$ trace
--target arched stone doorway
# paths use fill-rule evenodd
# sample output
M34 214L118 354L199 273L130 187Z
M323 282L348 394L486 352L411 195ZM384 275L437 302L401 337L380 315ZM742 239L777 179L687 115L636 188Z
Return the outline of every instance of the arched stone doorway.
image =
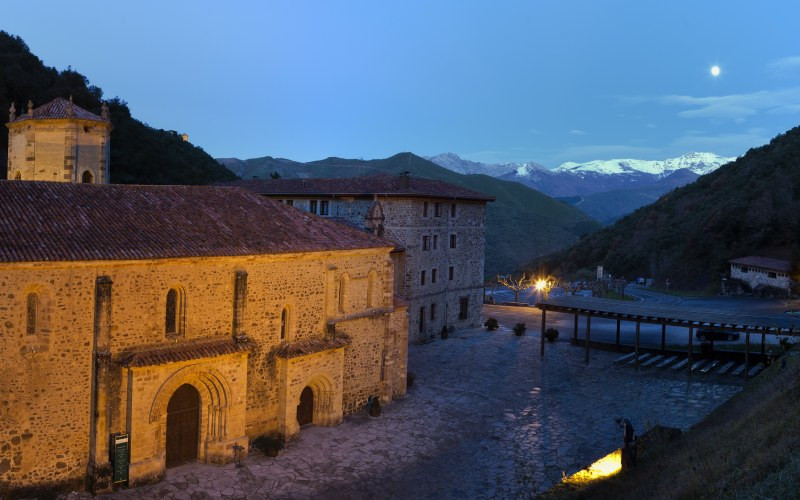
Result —
M313 423L314 399L314 395L313 391L310 387L306 386L303 390L300 396L300 402L297 407L297 417L298 425L302 427L302 426Z
M82 181L80 182L90 184L94 183L94 177L92 173L88 170L83 172L82 177Z
M182 464L188 461L197 459L198 453L200 410L200 396L197 390L191 384L184 384L177 389L171 397L167 406L166 449L166 466L170 467Z

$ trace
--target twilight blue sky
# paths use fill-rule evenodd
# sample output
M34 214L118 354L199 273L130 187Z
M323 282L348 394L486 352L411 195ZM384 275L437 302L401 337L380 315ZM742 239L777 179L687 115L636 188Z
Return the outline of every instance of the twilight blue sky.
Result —
M135 116L153 126L188 133L192 142L216 157L248 158L268 155L307 161L331 156L377 158L408 150L426 156L448 151L479 162L534 161L553 167L563 162L622 157L661 159L694 150L735 156L800 123L800 2L708 1L467 1L463 0L355 1L74 1L32 1L4 3L0 28L23 38L45 64L62 69L70 65L103 89L107 97L119 96L128 102ZM721 66L719 78L709 75L712 65Z

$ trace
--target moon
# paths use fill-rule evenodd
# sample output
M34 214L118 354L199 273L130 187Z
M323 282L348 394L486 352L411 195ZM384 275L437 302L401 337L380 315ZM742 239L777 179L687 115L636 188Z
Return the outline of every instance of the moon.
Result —
M719 76L720 72L720 67L715 65L716 66L712 66L710 70L711 75L715 77Z

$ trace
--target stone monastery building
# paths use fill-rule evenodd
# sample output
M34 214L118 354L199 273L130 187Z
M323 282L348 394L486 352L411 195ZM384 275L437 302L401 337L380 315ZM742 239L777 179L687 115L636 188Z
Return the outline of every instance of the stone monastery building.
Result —
M238 445L247 449L248 439L267 434L292 438L307 424L332 426L376 396L385 402L405 393L408 326L407 304L395 295L393 259L396 245L380 237L334 223L239 188L215 187L108 185L108 121L59 99L18 118L10 115L9 180L0 184L0 495L29 488L86 488L96 492L110 491L116 474L126 475L131 486L160 479L166 468L193 459L216 463L230 462ZM127 438L129 465L111 452L115 436Z
M396 255L395 278L399 292L409 303L410 340L424 340L440 333L442 326L460 328L480 325L483 299L486 202L494 201L493 197L444 182L401 175L383 174L354 178L247 180L233 181L227 184L249 189L257 193L329 219L387 237L397 242L405 251Z

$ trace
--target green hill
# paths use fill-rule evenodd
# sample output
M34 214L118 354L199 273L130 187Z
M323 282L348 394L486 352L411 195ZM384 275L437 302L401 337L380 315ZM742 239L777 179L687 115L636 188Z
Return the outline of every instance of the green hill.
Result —
M268 178L273 171L285 178L355 177L381 172L398 173L407 171L416 176L443 181L495 196L497 201L488 204L486 227L486 256L485 271L487 276L514 271L535 257L549 253L574 243L582 236L598 229L599 224L576 208L515 182L502 180L483 175L465 175L450 171L412 153L400 153L386 159L366 160L331 158L305 163L267 157L246 160L226 159L219 160L243 178Z
M776 137L767 145L749 150L747 154L690 184L662 196L657 202L639 209L611 226L595 233L568 249L534 262L530 267L541 266L567 275L602 264L609 273L628 277L651 276L662 282L668 278L675 286L686 289L716 288L730 258L752 255L797 260L800 250L800 126Z
M127 104L118 97L108 101L111 121L114 127L111 137L111 182L117 183L160 184L204 184L235 179L235 175L220 165L202 149L184 141L175 131L167 131L153 128L133 118ZM45 66L41 60L32 53L22 39L0 30L0 110L5 114L13 101L18 110L24 109L29 99L37 106L47 103L55 98L72 96L76 104L99 115L103 93L99 87L90 84L86 77L71 69L61 71ZM0 179L5 178L7 168L8 134L4 131L0 136Z

